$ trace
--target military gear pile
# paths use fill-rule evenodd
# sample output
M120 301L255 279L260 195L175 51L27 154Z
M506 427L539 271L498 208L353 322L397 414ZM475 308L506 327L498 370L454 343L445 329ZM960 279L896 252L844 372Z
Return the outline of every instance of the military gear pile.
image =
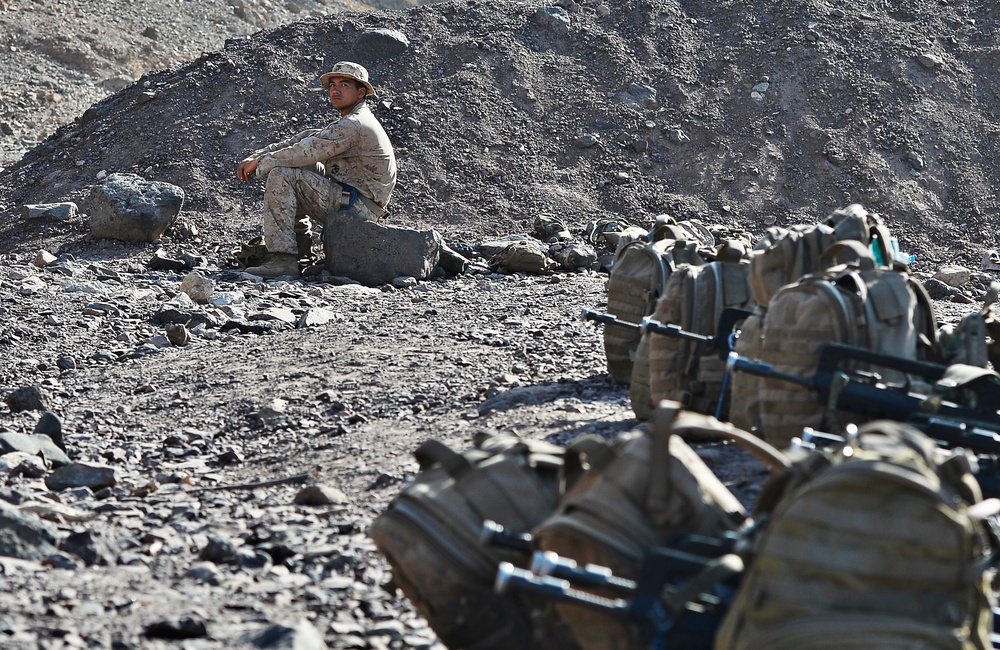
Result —
M370 533L392 568L393 580L450 648L533 648L731 650L937 648L992 649L992 581L998 561L1000 518L1000 495L1000 375L983 366L997 363L1000 328L991 313L1000 285L987 294L983 308L939 334L932 301L916 276L899 262L880 218L852 205L815 224L768 230L752 248L733 236L720 245L702 224L661 219L639 239L629 240L625 223L594 224L595 239L617 231L619 243L608 284L608 315L584 309L584 317L602 323L609 371L616 380L629 384L633 410L645 423L611 441L585 434L565 447L507 437L485 437L461 455L432 440L417 449L422 471L375 522ZM773 472L753 503L752 515L710 468L717 446L735 443ZM506 535L478 535L483 526Z

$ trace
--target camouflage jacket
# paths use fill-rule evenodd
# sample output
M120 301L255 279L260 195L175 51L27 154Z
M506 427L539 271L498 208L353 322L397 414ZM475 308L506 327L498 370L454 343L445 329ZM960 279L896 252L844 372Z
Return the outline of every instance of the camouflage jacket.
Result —
M303 167L319 162L325 165L327 177L354 187L383 207L388 203L395 185L397 170L393 148L385 130L363 100L357 104L347 115L323 128L306 130L284 141L274 143L252 154L259 160L257 174L264 178L275 167Z

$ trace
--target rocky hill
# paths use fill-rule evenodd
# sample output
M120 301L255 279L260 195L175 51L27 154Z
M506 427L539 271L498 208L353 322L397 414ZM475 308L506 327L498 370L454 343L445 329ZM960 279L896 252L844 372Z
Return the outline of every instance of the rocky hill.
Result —
M929 2L884 3L643 1L604 5L597 2L498 3L469 0L403 11L335 14L228 41L222 50L145 77L89 110L0 175L8 228L21 202L83 198L100 171L128 171L181 185L188 193L187 213L213 241L231 241L251 231L259 192L245 191L233 182L232 163L257 146L328 119L329 109L317 83L318 76L340 58L366 59L383 97L376 109L399 148L401 182L392 208L395 221L439 228L453 238L520 231L540 212L558 213L579 229L589 219L610 214L640 220L662 211L757 227L812 218L854 200L882 213L918 259L977 262L984 247L997 244L990 217L997 208L994 190L997 98L989 81L995 70L995 16L973 4ZM396 54L363 43L366 32L395 29L409 45Z
M612 216L644 224L661 212L758 232L768 225L811 221L853 201L879 212L923 272L952 261L977 269L984 250L997 248L997 21L990 5L951 0L745 2L710 0L457 1L402 9L314 2L146 2L62 0L0 1L0 71L12 92L0 94L0 247L0 438L52 429L51 410L79 473L70 480L29 453L0 455L0 517L18 527L19 561L1 553L0 644L5 647L248 648L285 623L306 647L436 647L436 638L403 599L380 589L387 568L363 533L417 466L410 452L429 435L461 448L476 434L500 431L563 442L584 431L608 436L636 425L625 390L607 377L599 330L576 319L581 307L602 307L605 275L587 271L528 276L481 273L376 290L321 281L259 283L225 265L231 247L257 233L262 186L237 183L234 165L249 151L332 117L318 76L345 57L366 63L381 97L372 105L396 145L401 173L389 222L437 229L453 244L530 230L537 214L558 215L579 236L590 220ZM126 244L92 238L86 218L90 187L115 171L181 186L187 197L179 223L157 244ZM765 472L732 447L703 444L697 451L747 505ZM24 204L69 200L79 202L82 216L66 222L21 218ZM214 283L209 304L194 304L180 286L193 266ZM957 298L975 301L991 274L978 275ZM967 304L938 303L950 318Z

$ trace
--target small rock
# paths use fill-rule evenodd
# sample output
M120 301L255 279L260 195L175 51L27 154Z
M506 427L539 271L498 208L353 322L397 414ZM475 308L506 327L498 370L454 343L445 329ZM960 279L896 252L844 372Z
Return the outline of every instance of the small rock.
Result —
M936 55L929 53L921 53L916 58L919 65L924 68L930 70L935 70L941 67L944 63L943 59Z
M42 478L48 470L43 459L41 457L23 452L11 452L0 455L0 471L11 477L18 477L23 476L29 478Z
M30 410L44 411L47 407L48 397L47 393L39 386L26 386L14 390L5 397L5 402L12 413Z
M959 290L939 280L932 278L928 278L923 283L929 294L932 299L939 300L947 299L959 292Z
M302 620L293 625L275 624L248 640L254 647L279 650L324 650L328 647L325 643L322 636L310 622Z
M320 506L346 503L348 500L345 494L340 490L331 486L321 485L312 485L304 488L297 493L293 502L296 505Z
M59 550L72 554L82 559L87 566L114 566L117 562L117 541L108 537L106 532L94 530L86 530L68 535L59 546Z
M51 473L45 480L46 487L55 492L77 487L87 487L95 491L107 487L113 487L118 483L115 469L109 466L75 462L62 466Z
M953 287L960 287L968 283L971 279L971 270L958 265L949 264L941 266L932 278Z
M400 277L393 278L391 282L392 286L396 288L411 288L416 287L418 283L417 279L411 276L398 276Z
M35 515L21 512L4 500L0 500L0 555L28 560L39 561L57 551L58 535L55 529Z
M34 258L33 265L39 268L44 268L56 262L58 258L47 251L43 250L39 250Z
M31 204L23 206L21 212L22 219L48 219L62 222L69 221L75 218L78 212L78 208L76 204L72 202L61 202L63 203L41 204Z
M583 134L576 138L575 142L576 146L583 149L590 148L598 144L599 139L596 135L590 134Z
M66 448L63 440L62 425L61 421L57 415L50 411L46 411L39 419L34 428L34 434L48 436L61 450L65 452Z
M200 551L199 558L203 560L216 563L229 563L236 559L238 547L231 539L220 535L209 535L208 542L206 546Z
M981 269L984 271L1000 271L1000 251L996 250L987 250L983 255L981 263Z
M191 333L184 324L168 324L165 328L166 337L170 344L177 347L183 347L191 342Z
M56 552L44 558L41 562L42 565L58 569L75 570L79 569L80 565L72 555L62 552Z
M180 286L180 290L186 294L193 300L198 303L208 303L214 292L214 283L212 279L206 277L196 272L186 275Z
M271 556L262 551L258 551L252 548L241 548L237 550L236 561L239 566L244 569L257 570L262 570L268 568L272 563Z
M36 456L41 456L47 462L56 467L69 464L71 461L64 451L47 435L31 435L14 432L0 433L0 454L16 452L21 452Z
M208 634L206 625L203 621L189 617L178 620L164 620L148 624L144 630L144 636L150 638L169 639L173 640L203 638Z
M296 328L304 328L325 325L337 317L337 313L325 308L310 308L300 317L296 324Z
M185 577L200 581L212 585L219 585L222 581L222 573L214 562L198 562L191 566L185 574Z
M74 370L78 368L77 363L75 359L71 356L62 356L57 359L56 364L59 369L64 370Z
M151 260L147 263L147 267L152 270L175 271L181 271L188 270L187 262L179 259L168 257L162 249L158 249L154 254Z

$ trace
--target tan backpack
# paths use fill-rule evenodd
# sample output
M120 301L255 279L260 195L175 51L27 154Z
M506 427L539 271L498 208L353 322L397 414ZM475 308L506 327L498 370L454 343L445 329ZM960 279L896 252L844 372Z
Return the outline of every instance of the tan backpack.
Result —
M731 386L731 397L728 418L730 422L741 429L748 431L760 431L759 377L745 372L734 372L730 378ZM751 315L737 325L738 333L733 350L740 356L753 360L759 360L763 341L762 334L763 323L766 311L758 305L753 305Z
M558 268L559 264L547 256L546 251L542 244L526 240L512 242L491 257L488 263L491 268L501 273L508 274L520 272L542 274L551 274Z
M979 488L969 470L969 460L960 451L946 454L918 430L896 422L880 421L863 426L857 438L824 453L794 450L789 469L775 475L762 492L754 515L763 524L756 539L752 539L746 572L734 600L715 637L715 650L912 650L985 650L991 648L988 530L982 518L996 512L995 500L980 503Z
M834 212L821 223L795 225L790 228L770 227L755 245L750 264L750 285L756 304L766 308L773 297L781 287L797 280L804 275L823 269L821 258L835 241L854 240L873 248L872 257L882 264L891 264L891 251L888 232L876 215L869 213L857 203Z
M536 603L518 594L495 595L493 586L498 564L505 561L524 567L529 557L501 547L487 546L480 542L484 521L493 520L512 532L528 532L555 511L561 492L564 448L539 441L530 441L511 436L480 436L474 447L459 454L435 439L426 440L414 453L422 469L414 481L403 489L370 527L369 535L392 568L392 585L400 589L448 647L467 649L511 648L520 650L576 647L554 617L544 616L552 605Z
M677 325L687 332L707 336L716 336L724 309L745 309L750 305L751 297L747 278L749 265L745 258L746 249L738 242L732 241L721 246L714 261L704 266L680 265L672 274L653 314L653 319L663 324ZM726 362L715 347L706 343L661 335L651 332L649 336L649 408L665 399L682 403L686 409L715 415L721 400L725 411L727 396L723 394L723 383L726 372ZM637 398L633 395L632 400L634 410Z
M910 359L924 359L932 352L936 334L936 320L932 302L920 282L905 271L877 267L860 242L842 241L827 250L826 257L835 257L841 248L851 248L859 259L856 263L832 267L821 273L806 275L797 282L782 288L772 299L763 322L760 360L773 366L776 371L806 377L816 374L821 349L826 343L837 342ZM806 427L821 429L836 423L824 423L827 406L818 404L815 395L802 386L774 378L762 378L759 383L760 435L777 447L785 446ZM908 378L897 371L879 368L883 381L902 382ZM865 370L855 364L846 366L844 370Z
M682 438L719 424L712 418L679 411L675 403L671 409L660 409L651 431L625 434L615 443L621 450L594 463L588 476L579 483L580 488L567 495L556 513L540 524L533 533L536 548L575 560L579 565L592 564L608 567L619 577L634 579L644 556L654 546L666 545L679 534L695 533L718 537L739 527L745 520L743 507ZM628 629L619 621L576 605L558 604L557 608L581 647L587 650L614 650L634 647Z
M627 244L618 251L607 282L608 301L607 312L622 320L636 325L652 312L670 274L679 263L704 264L697 243L686 240L661 239L654 242L644 241L634 241ZM632 378L633 362L641 335L637 330L615 325L606 325L604 329L604 345L610 374L618 383L629 384Z

